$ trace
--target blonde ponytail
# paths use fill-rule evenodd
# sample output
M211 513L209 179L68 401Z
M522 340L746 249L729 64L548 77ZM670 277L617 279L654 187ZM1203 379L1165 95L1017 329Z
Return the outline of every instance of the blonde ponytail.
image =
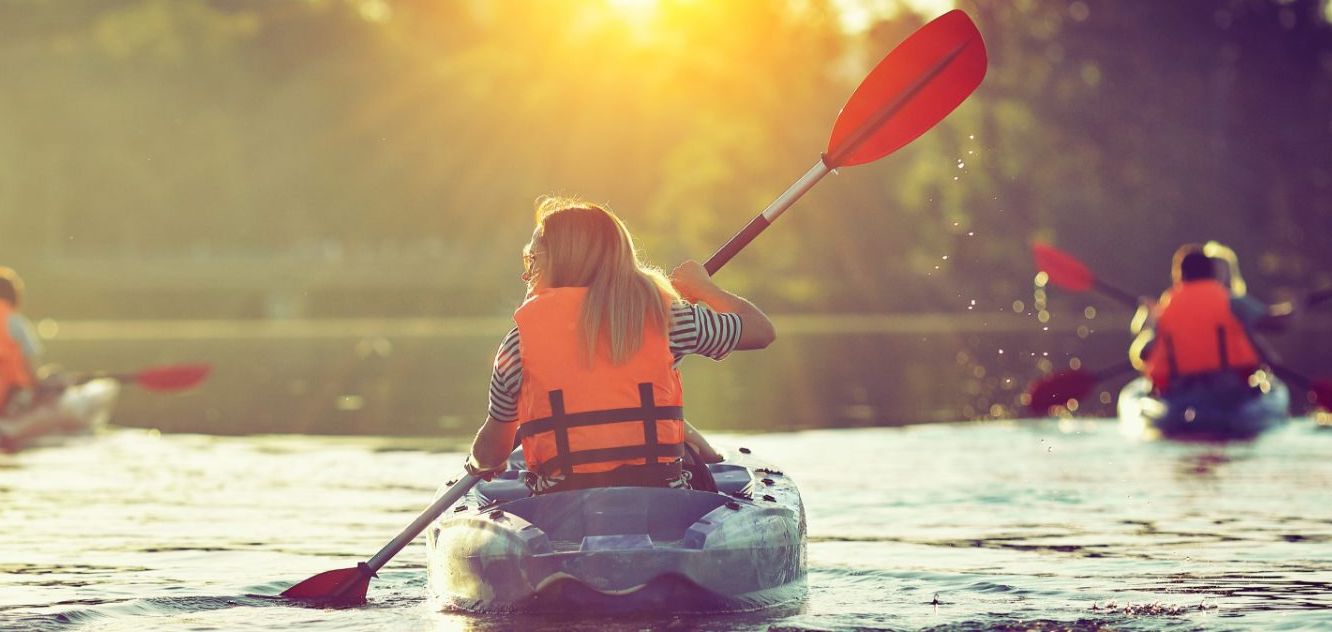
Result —
M631 236L621 220L604 207L574 199L543 196L537 203L538 228L532 245L541 247L547 254L545 286L550 288L567 287L587 287L587 295L581 312L579 332L589 361L597 356L601 345L606 344L605 352L614 364L622 364L630 359L642 346L644 327L651 326L666 334L669 327L669 308L663 298L679 298L663 273L641 262Z

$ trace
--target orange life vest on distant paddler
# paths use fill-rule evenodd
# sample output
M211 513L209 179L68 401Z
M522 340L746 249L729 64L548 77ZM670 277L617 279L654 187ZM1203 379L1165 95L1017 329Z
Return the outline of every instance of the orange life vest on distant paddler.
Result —
M518 404L518 435L521 439L528 469L546 475L590 474L606 472L625 465L671 463L683 454L684 432L681 379L674 367L667 334L659 328L645 325L641 347L625 364L612 364L607 343L598 345L597 357L588 364L579 332L580 314L588 289L569 287L544 290L529 298L515 313L523 369Z
M0 300L0 410L4 407L12 390L18 388L30 388L33 383L32 377L28 369L28 364L18 343L12 337L9 332L10 315L14 313L14 307L6 300Z
M1228 369L1245 370L1258 368L1260 359L1244 327L1232 313L1230 292L1216 280L1205 279L1176 284L1162 301L1153 345L1145 364L1146 371L1158 389L1164 389L1173 377L1214 372Z

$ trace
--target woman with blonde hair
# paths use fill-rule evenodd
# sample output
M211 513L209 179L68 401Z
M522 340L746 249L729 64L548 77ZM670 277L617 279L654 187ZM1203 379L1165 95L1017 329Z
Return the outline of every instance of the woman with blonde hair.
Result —
M676 366L685 355L701 355L718 361L734 350L763 349L776 336L770 321L755 305L717 286L698 262L687 261L674 268L669 279L640 260L629 232L621 220L605 207L573 199L549 197L537 201L537 226L522 253L527 296L514 315L516 326L502 340L492 372L487 419L477 434L467 464L468 472L487 477L503 470L516 439L523 443L527 485L536 493L606 486L680 487L689 484L682 458L690 451L709 463L722 458L684 418L682 385Z

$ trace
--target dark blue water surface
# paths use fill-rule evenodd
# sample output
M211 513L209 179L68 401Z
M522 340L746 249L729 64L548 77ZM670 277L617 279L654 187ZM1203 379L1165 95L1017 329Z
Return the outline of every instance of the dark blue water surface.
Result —
M426 630L579 629L847 630L860 629L1332 629L1332 433L1302 419L1248 444L1217 446L1142 442L1121 435L1114 421L1045 421L952 424L720 437L780 465L800 483L809 511L809 596L803 603L780 610L747 614L658 618L559 619L472 615L440 611L426 598L423 544L411 545L374 580L366 607L336 610L295 607L273 597L288 585L320 571L349 566L378 550L426 505L440 482L455 475L462 458L458 441L297 436L215 437L130 429L0 459L0 629L175 630L363 629Z

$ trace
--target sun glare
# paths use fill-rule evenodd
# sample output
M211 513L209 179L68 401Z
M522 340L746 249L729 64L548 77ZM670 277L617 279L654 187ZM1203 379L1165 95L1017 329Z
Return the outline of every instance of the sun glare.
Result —
M879 19L889 18L903 11L910 11L930 19L955 8L956 0L833 0L833 4L839 12L844 30L850 33L863 32Z
M659 7L659 0L605 0L607 8L626 22L635 27L643 27L654 18Z

